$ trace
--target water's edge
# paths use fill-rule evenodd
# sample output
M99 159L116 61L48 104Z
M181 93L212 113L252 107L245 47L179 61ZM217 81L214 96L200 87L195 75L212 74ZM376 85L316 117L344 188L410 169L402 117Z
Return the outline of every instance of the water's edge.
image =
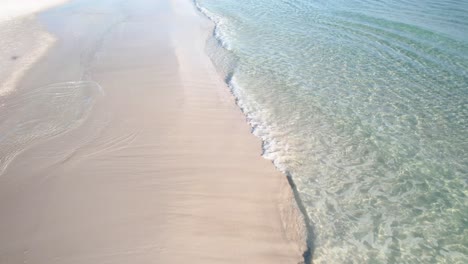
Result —
M297 217L301 223L305 227L303 240L305 243L302 255L304 264L308 264L312 263L314 250L314 229L308 216L305 206L299 195L297 187L291 174L281 169L275 164L274 160L270 160L275 168L287 179L288 185L292 192L295 204L296 205L289 205L297 208ZM262 156L266 159L263 154L267 151L265 146L269 144L265 139L260 136L255 134L255 126L249 118L244 108L239 102L240 99L234 90L232 79L234 74L234 69L224 70L218 69L224 82L235 100L236 105L241 111L251 129L251 134L261 140L262 144ZM207 44L212 39L216 41L217 48L225 49L221 39L217 36L216 29L217 25L210 16L205 13L202 8L198 5L197 0L192 0L194 7L197 11L200 14L211 22L213 26L209 39L207 39ZM207 51L207 55L216 67L216 63L213 62L213 59ZM283 222L285 217L281 215Z

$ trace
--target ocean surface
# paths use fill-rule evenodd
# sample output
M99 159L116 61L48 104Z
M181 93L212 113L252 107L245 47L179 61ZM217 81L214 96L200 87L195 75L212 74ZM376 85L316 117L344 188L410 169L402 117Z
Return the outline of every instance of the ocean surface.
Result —
M264 157L272 160L280 170L292 177L305 208L313 239L311 243L314 263L468 263L468 1L402 0L373 1L363 0L196 0L197 7L216 24L213 36L208 42L207 50L221 74L225 75L227 81L253 128L253 133L264 139Z

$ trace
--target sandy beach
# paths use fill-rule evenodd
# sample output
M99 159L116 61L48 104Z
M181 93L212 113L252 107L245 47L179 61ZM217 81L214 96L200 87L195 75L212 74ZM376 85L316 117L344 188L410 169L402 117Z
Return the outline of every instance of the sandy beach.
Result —
M212 32L213 24L197 11L190 0L164 0L100 1L76 0L48 10L33 18L54 39L37 61L15 80L15 91L0 98L0 134L4 136L0 160L6 166L0 176L0 263L81 263L299 263L304 261L305 239L303 222L286 177L275 169L272 163L261 157L261 141L251 134L251 130L228 88L205 52L206 41Z
M46 54L48 49L55 43L55 37L45 30L40 23L36 20L35 15L39 12L66 2L65 0L47 0L43 1L23 0L12 1L6 0L0 0L0 72L0 97L10 94L18 86L20 81L31 67Z

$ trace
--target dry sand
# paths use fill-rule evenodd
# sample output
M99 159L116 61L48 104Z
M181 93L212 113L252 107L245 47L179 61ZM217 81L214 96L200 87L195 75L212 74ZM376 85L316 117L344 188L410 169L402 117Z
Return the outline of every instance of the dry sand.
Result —
M35 14L40 11L65 2L67 0L0 0L0 97L5 96L13 92L18 83L32 66L46 54L48 49L53 46L55 39L52 35L45 31L35 18Z
M81 115L63 132L45 134L33 141L34 145L21 151L0 176L0 263L80 263L299 263L304 252L303 225L286 179L272 164L261 157L261 142L250 133L250 129L228 90L204 52L206 40L212 29L212 24L197 13L190 0L89 1L78 0L43 15L42 20L58 39L53 49L30 70L20 83L20 91L32 91L55 84L53 96L59 99L70 90L70 83L80 84L72 88L87 91L71 99L88 102L79 107ZM45 118L61 110L50 106L50 101L44 99L41 116ZM64 105L75 105L67 101Z
M12 19L21 16L25 16L57 5L62 4L69 0L8 0L0 0L0 22L3 21Z

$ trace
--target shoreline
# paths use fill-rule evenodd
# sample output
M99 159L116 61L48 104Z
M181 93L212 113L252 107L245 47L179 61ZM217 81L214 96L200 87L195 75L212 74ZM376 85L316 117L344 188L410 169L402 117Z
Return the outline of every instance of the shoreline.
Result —
M259 155L260 140L252 135L243 115L235 104L233 96L218 75L204 49L211 25L204 21L191 1L159 1L153 4L143 0L125 6L101 5L90 10L65 10L57 8L43 15L47 25L58 38L58 43L27 75L20 85L61 83L80 79L86 73L104 89L105 95L97 98L89 116L82 125L31 147L14 160L2 179L0 210L8 216L0 222L0 229L5 236L0 240L11 241L7 248L0 249L0 260L31 260L37 263L87 263L107 260L136 262L150 260L168 263L190 259L195 262L212 263L226 262L285 263L304 261L300 214L290 184L270 163ZM87 32L80 36L73 36L70 29ZM65 53L70 63L61 62ZM59 68L62 76L52 75ZM36 225L34 232L27 230ZM155 16L150 11L161 12Z
M288 186L291 190L293 198L293 205L288 208L281 208L285 211L291 210L291 213L283 213L283 219L285 226L294 222L296 226L295 228L305 228L305 234L302 234L294 238L298 241L304 240L305 248L303 253L304 263L312 263L314 248L314 230L308 219L307 212L300 197L295 183L292 177L288 172L281 169L275 164L274 160L264 157L264 153L266 150L263 146L268 142L260 136L254 133L254 124L250 121L248 116L243 107L239 104L238 100L240 99L235 93L232 86L233 69L224 73L222 69L216 69L225 74L220 74L220 78L224 80L225 88L228 89L235 101L235 104L245 117L245 122L251 127L251 135L257 138L261 141L261 156L272 164L278 172L280 172L287 180ZM225 50L227 49L220 38L216 35L216 22L201 8L196 0L192 0L194 7L204 18L209 20L213 24L210 35L207 39L207 43L211 37L214 39L218 48ZM288 219L287 215L290 215L295 213L294 219ZM215 67L216 66L209 54L207 52L207 55L210 59ZM291 197L285 197L284 200L287 201Z
M291 189L297 209L292 209L299 211L300 216L299 216L301 224L305 226L305 239L306 248L303 253L304 263L312 263L314 248L314 230L310 223L311 222L308 218L307 212L300 197L294 180L290 174L282 169L276 164L274 159L270 159L264 156L264 152L268 150L263 145L268 144L267 140L254 132L255 128L255 124L250 119L244 108L239 102L240 98L235 93L232 81L233 73L234 68L224 72L220 69L216 69L222 72L220 75L224 81L226 87L230 92L234 99L237 106L241 111L245 117L245 120L251 128L251 134L261 140L262 157L271 162L274 167L287 179L288 185ZM228 50L223 41L216 33L216 29L217 25L215 20L198 4L197 0L192 0L194 6L201 15L210 21L213 25L211 36L209 37L214 39L218 48L222 49L226 51ZM206 55L212 60L209 53ZM290 222L295 220L288 219L290 220L284 220Z

